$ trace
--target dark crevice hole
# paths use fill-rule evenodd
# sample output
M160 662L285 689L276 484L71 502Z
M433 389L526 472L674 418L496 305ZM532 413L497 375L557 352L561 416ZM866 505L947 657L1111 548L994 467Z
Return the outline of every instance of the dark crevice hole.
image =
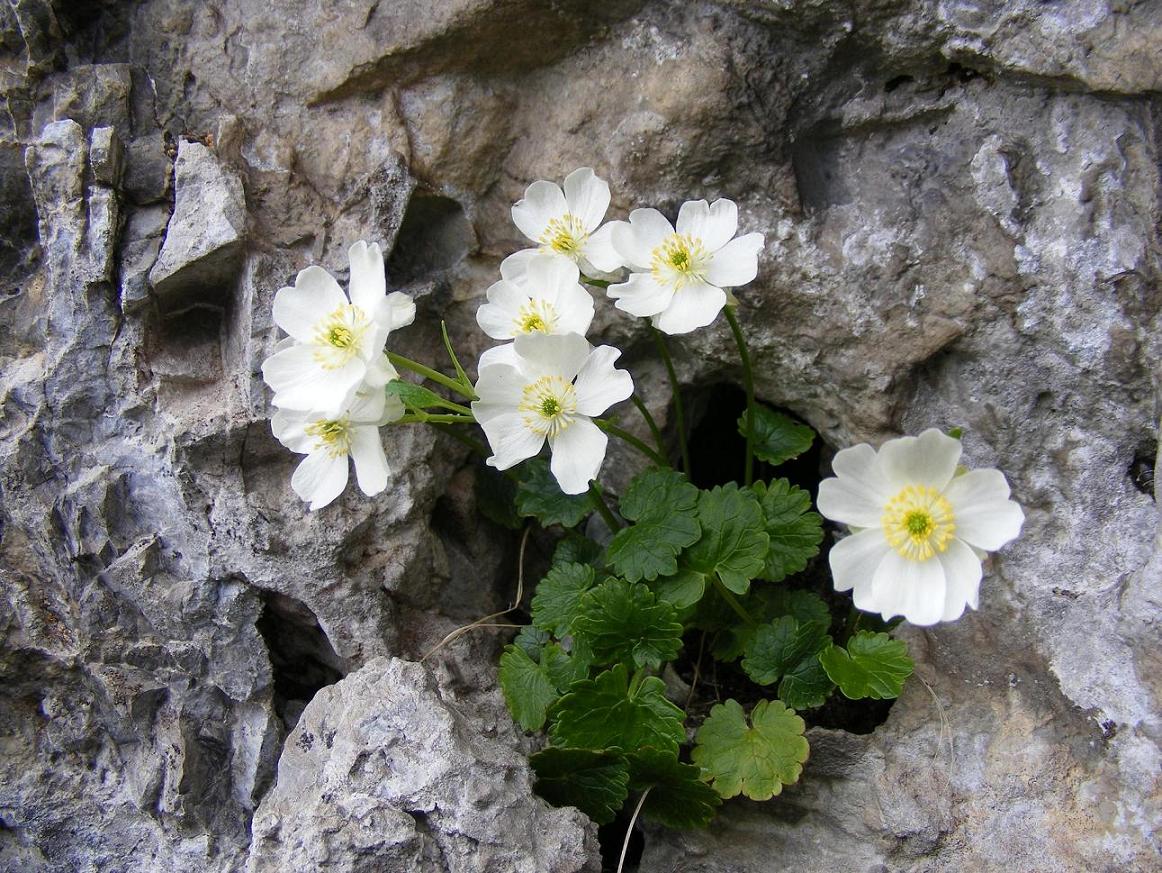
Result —
M1154 499L1155 495L1155 459L1157 455L1157 444L1151 444L1141 449L1135 456L1128 470L1128 474L1135 488L1142 493L1147 495Z
M628 805L612 823L598 827L598 837L602 860L602 873L614 873L617 869L631 815ZM644 848L644 838L636 825L630 837L624 865L622 871L638 871Z
M347 671L347 664L335 651L312 610L297 599L274 592L266 591L262 593L263 609L255 625L266 643L271 664L274 690L273 706L288 732L294 728L303 710L319 690L342 679Z
M904 74L892 78L886 81L884 85L884 92L891 93L903 85L915 81L911 75Z
M393 284L399 286L424 279L455 266L475 247L475 235L460 203L447 197L416 192L410 199L391 253L387 260L387 272Z

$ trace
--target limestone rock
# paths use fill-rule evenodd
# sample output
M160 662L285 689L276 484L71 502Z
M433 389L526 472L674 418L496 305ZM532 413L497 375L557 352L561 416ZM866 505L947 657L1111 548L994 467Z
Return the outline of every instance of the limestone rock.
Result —
M277 781L255 814L253 845L247 869L252 873L267 871L312 871L443 870L451 873L520 871L554 873L599 870L593 862L595 829L577 810L552 808L531 794L528 763L515 747L511 728L494 737L481 734L479 716L465 717L422 665L394 658L369 660L361 669L317 694L288 738L280 761ZM504 709L495 692L488 701L493 709Z

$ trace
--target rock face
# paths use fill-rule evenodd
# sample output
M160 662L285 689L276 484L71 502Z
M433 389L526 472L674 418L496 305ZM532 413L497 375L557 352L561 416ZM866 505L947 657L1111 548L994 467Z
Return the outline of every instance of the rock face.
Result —
M684 198L735 198L745 227L767 234L759 280L739 293L763 399L805 418L833 448L933 426L964 426L966 460L1003 469L1028 515L1024 536L990 561L979 611L953 625L908 632L919 674L872 735L816 730L804 781L768 804L728 803L709 833L646 832L642 871L881 870L1146 871L1159 865L1162 554L1154 489L1162 352L1159 252L1162 5L1151 3L724 0L705 2L543 0L96 2L22 0L0 7L0 83L8 107L0 128L0 712L0 870L209 871L247 869L583 870L600 866L592 826L527 796L526 750L494 697L496 640L485 631L430 658L435 675L412 663L455 625L504 607L512 594L515 545L477 513L463 449L425 430L385 430L393 484L374 500L353 492L312 516L288 489L295 458L273 441L259 365L279 338L269 316L273 293L310 262L340 273L353 240L382 242L393 287L416 295L420 317L398 340L400 352L433 362L443 318L467 360L485 344L473 317L500 259L521 244L507 211L530 181L590 165L612 184L616 218L643 204L673 212ZM724 324L673 343L681 377L708 402L739 375ZM597 338L620 346L660 419L666 398L641 325L599 305ZM615 455L608 468L614 488L628 461Z

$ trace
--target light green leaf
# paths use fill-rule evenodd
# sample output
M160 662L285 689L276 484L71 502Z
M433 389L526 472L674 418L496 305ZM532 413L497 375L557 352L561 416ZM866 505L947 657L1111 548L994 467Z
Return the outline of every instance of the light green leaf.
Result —
M555 746L603 749L607 748L636 749L647 746L674 752L685 738L683 726L684 712L664 697L665 686L660 678L646 677L631 695L629 691L629 676L625 665L619 665L591 679L575 683L569 693L562 697L552 706L550 735Z
M517 510L522 516L536 517L543 526L559 524L567 528L574 527L594 510L587 494L575 495L565 495L551 472L548 461L535 457L518 468L518 481L515 499Z
M906 680L912 673L914 665L904 641L893 639L886 634L862 631L848 641L846 649L833 645L823 651L819 658L828 676L837 684L844 695L851 699L888 699L898 697Z
M658 601L652 591L642 583L632 584L613 577L583 595L578 613L571 628L573 634L587 642L597 663L609 664L623 662L639 667L657 667L675 657L681 648L682 625L676 621L673 607L665 601Z
M702 529L702 536L689 550L686 557L691 567L709 576L716 573L726 587L735 593L745 594L752 579L762 571L769 545L769 536L765 533L762 511L757 499L750 491L742 490L733 482L699 494L698 521Z
M741 705L732 699L713 707L708 718L698 730L691 758L702 770L704 780L712 781L714 789L725 799L742 794L754 800L766 800L781 792L782 788L798 780L809 752L807 740L803 737L804 721L780 701L759 701L752 711L750 725Z
M631 483L619 506L622 516L637 523L620 530L615 534L607 550L607 558L619 574L632 583L677 573L676 555L699 539L700 529L696 518L699 492L677 471L653 469L639 475Z
M814 622L800 623L790 616L783 616L756 628L745 645L745 656L742 662L743 669L752 680L761 685L771 685L806 658L815 660L817 653L831 643L824 624Z
M777 582L804 569L811 558L816 555L823 537L822 518L816 513L810 511L810 495L785 479L777 479L768 484L756 481L752 488L762 508L765 528L769 538L769 546L761 576L768 581Z
M547 575L539 582L531 602L531 614L533 624L561 638L567 635L578 613L582 596L594 585L595 575L593 567L583 564L560 564L551 568Z
M722 800L715 791L701 780L699 767L679 762L676 753L659 751L652 749L641 749L629 754L630 786L635 793L651 789L642 809L644 815L668 827L676 829L688 829L708 826Z
M797 710L809 709L822 705L831 694L835 686L824 670L817 655L810 655L791 668L784 676L778 687L779 698L788 706Z
M629 774L626 759L619 752L584 749L566 749L549 747L531 756L529 760L536 775L535 791L554 806L573 806L578 808L597 824L609 824L615 817L628 795Z
M441 397L425 387L402 379L390 381L385 387L386 394L397 396L410 411L423 411L435 408L445 407L447 402Z
M560 696L557 688L545 670L530 658L524 650L513 645L508 645L500 658L499 678L503 696L513 717L525 730L532 731L540 729L545 723L547 707Z
M671 576L659 577L654 584L654 591L659 599L668 602L677 610L684 610L699 602L705 593L706 581L704 574L686 567L679 567L678 572Z
M765 407L756 404L754 411L754 430L753 441L754 453L757 458L776 466L803 453L811 447L815 434L811 428L795 421L787 416ZM746 432L746 412L744 411L738 422L739 433L745 438Z

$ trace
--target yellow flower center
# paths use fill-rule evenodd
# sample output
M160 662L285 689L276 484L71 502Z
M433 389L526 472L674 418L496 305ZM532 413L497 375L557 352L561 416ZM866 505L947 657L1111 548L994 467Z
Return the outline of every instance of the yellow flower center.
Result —
M917 561L925 561L946 550L956 528L951 505L937 490L928 486L907 486L888 502L883 511L882 526L886 540L902 557Z
M549 437L553 437L571 425L575 419L577 402L575 387L560 376L543 376L523 387L521 402L517 405L525 426L538 435Z
M325 450L333 457L348 456L350 447L350 427L349 422L346 418L333 420L325 419L316 420L305 427L305 432L316 439L315 450Z
M318 324L315 332L316 360L326 369L336 369L343 366L359 353L364 336L372 324L361 308L352 304L344 304L337 308Z
M535 333L552 333L557 323L557 314L552 304L541 300L534 299L529 301L521 307L515 320L515 331L522 334Z
M655 280L660 284L679 287L691 281L702 280L707 260L707 253L700 238L673 233L651 252L651 272Z
M553 251L575 259L579 254L582 247L587 238L584 226L580 219L570 212L549 221L539 240L541 245Z

